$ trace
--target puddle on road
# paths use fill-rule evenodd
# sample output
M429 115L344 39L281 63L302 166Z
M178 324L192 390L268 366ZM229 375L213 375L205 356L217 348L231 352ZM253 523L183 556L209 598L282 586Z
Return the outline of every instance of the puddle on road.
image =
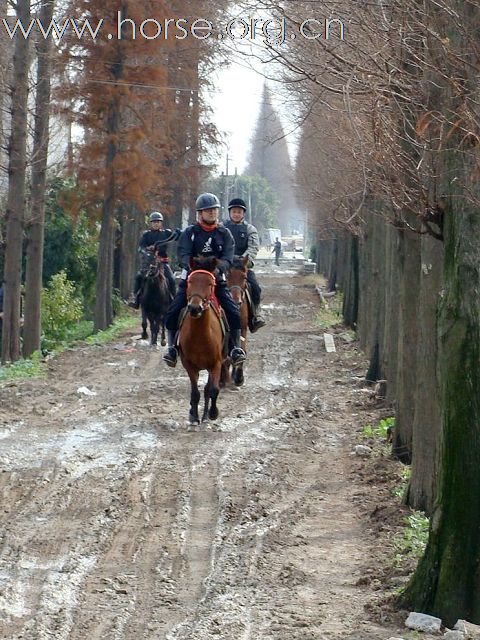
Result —
M293 305L285 305L273 303L268 303L270 304L262 304L261 307L262 310L283 310L287 309L292 310L296 310L300 308L308 308L313 306L309 304L298 304L293 307L291 306Z
M36 469L53 466L67 469L70 477L75 479L96 469L110 467L114 468L123 465L133 457L152 449L155 445L160 446L156 432L130 431L120 427L119 423L115 421L107 423L96 421L59 434L47 435L40 430L30 431L25 433L17 432L14 439L6 440L11 435L10 431L2 441L2 467L9 472L18 469Z

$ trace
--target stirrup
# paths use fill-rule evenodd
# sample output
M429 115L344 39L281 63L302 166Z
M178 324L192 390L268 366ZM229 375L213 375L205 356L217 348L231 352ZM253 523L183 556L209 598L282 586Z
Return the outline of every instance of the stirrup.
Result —
M230 358L232 362L233 365L238 365L242 363L246 360L246 354L244 350L242 348L238 347L234 347L231 352L230 354Z
M178 355L176 347L172 346L168 347L167 351L163 356L163 360L165 361L167 365L173 368L176 366L177 360Z

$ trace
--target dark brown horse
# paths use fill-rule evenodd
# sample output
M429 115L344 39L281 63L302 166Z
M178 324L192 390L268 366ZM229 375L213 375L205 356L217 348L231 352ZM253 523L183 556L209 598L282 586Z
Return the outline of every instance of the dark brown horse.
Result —
M241 319L241 338L243 351L247 352L248 316L247 283L247 267L249 259L247 256L243 258L236 258L227 275L227 285L234 300L239 308ZM244 383L243 362L240 365L232 367L231 377L236 386L240 386ZM228 380L228 376L222 376Z
M161 344L163 347L166 343L165 336L165 316L170 303L170 295L162 264L159 256L155 254L154 258L148 269L140 297L140 301L142 317L142 339L146 340L148 338L147 329L147 322L149 323L151 336L150 343L152 346L157 344L158 333L161 331Z
M204 390L204 409L202 417L202 422L208 418L215 420L218 416L217 400L219 393L219 383L224 358L223 349L223 335L221 323L215 307L218 303L214 295L216 281L214 271L218 263L216 258L195 258L190 261L191 272L187 280L187 312L180 329L178 341L180 350L181 361L189 376L191 384L191 394L189 418L191 424L199 423L198 407L200 396L198 385L199 371L208 370L208 380Z

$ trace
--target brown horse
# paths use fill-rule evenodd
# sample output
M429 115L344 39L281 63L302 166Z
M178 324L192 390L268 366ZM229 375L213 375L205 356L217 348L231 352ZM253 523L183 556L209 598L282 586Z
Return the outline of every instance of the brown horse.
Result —
M200 398L198 383L199 371L208 370L208 380L204 390L204 409L202 417L202 422L208 418L215 420L219 414L216 402L219 394L219 383L224 358L223 349L223 334L221 324L215 307L218 303L214 295L216 281L213 273L218 263L217 258L192 258L190 262L191 272L188 277L186 294L187 300L187 312L179 332L179 344L181 361L189 376L191 384L191 393L189 419L191 424L200 423L198 412L198 406Z
M241 332L242 348L247 352L248 315L247 284L247 268L249 257L240 258L236 258L227 275L227 285L235 302L239 308L241 319ZM244 383L243 362L241 364L232 368L231 376L236 386L240 386Z

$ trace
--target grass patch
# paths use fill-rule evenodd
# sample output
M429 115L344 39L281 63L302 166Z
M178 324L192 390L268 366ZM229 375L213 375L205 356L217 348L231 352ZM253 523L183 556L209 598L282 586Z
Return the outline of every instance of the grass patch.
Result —
M104 330L88 336L85 340L88 344L101 345L109 342L119 336L125 329L129 329L139 324L139 320L137 316L128 315L117 318L111 326Z
M404 519L405 527L402 532L398 534L393 538L392 545L394 553L394 565L397 567L402 567L407 564L418 561L424 552L428 541L429 529L429 520L423 512L415 511Z
M389 417L381 420L375 427L371 425L366 425L362 431L362 435L367 438L376 438L387 439L387 437L393 428L395 424L395 417Z
M121 335L125 330L133 327L138 324L138 316L122 315L116 319L112 325L106 330L93 334L93 322L89 321L82 321L67 330L65 340L52 346L48 353L49 357L54 357L60 354L67 349L81 342L94 345L101 345L107 343ZM7 381L41 377L46 371L46 362L44 356L41 352L35 352L30 359L21 359L14 363L0 366L0 383Z
M405 494L410 480L411 474L411 467L404 465L400 473L400 482L398 486L391 490L392 495L400 499L402 499Z
M0 366L0 382L40 377L46 372L46 365L40 352L35 352L30 359L21 359L14 363Z
M342 324L343 320L342 310L343 306L343 294L337 290L337 294L333 297L328 299L327 306L322 305L317 314L315 320L315 324L322 329L327 329Z

